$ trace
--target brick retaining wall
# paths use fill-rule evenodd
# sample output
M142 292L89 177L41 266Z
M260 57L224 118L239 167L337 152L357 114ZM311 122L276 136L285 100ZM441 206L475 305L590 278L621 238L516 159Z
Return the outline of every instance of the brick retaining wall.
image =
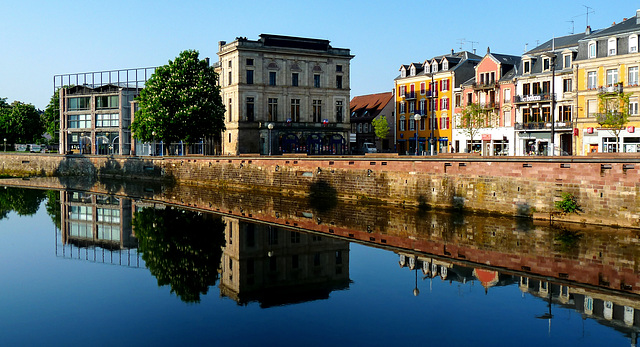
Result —
M600 157L526 157L488 158L464 156L439 156L434 158L385 156L347 157L275 157L255 156L225 157L119 157L24 154L0 155L0 174L53 175L85 175L123 177L139 179L172 179L182 183L274 192L291 196L306 196L313 187L323 190L321 196L330 196L334 191L337 198L415 205L424 204L436 208L461 208L473 211L548 218L554 210L554 201L558 201L564 191L575 195L584 212L577 215L556 217L577 222L640 228L640 156Z

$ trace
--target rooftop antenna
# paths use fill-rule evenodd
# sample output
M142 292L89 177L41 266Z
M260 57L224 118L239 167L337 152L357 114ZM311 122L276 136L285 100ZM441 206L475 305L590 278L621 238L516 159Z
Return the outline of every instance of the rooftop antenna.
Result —
M588 16L590 13L592 14L596 12L591 10L594 9L585 5L583 5L586 9L586 14L585 12L586 18L586 27L590 26L589 25ZM583 15L582 13L581 15L578 15L571 18L574 18L579 17Z
M572 20L566 22L570 22L572 24L572 28L570 34L573 35L574 33L575 28L574 25L574 21Z
M459 42L460 46L459 48L462 52L463 49L463 46L466 40L464 39L466 38L461 38L460 40L459 38Z

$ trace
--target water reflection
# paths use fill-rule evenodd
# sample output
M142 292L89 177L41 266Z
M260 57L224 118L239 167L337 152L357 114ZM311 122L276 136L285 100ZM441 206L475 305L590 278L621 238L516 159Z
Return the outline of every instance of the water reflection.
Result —
M163 208L145 207L135 213L132 224L139 242L139 251L152 275L156 277L159 286L169 285L172 292L185 302L199 302L201 295L207 294L209 287L214 285L218 277L218 273L224 240L224 232L225 224L220 217L193 211L182 210L170 207Z
M41 203L46 197L45 191L13 187L4 187L4 189L0 189L0 220L5 218L10 212L14 211L21 216L27 216L35 214L38 210Z
M247 197L240 194L185 187L180 189L160 189L145 193L145 197L110 194L104 187L92 192L63 190L58 194L61 225L55 253L75 259L148 268L159 286L164 286L185 302L199 302L217 284L220 295L243 306L255 303L265 308L330 298L332 292L354 287L351 268L352 241L397 253L395 272L411 271L409 284L403 294L428 297L436 283L454 283L462 288L478 284L488 297L497 291L514 291L524 297L535 298L545 306L529 316L545 321L550 335L553 326L565 324L557 321L558 311L569 309L584 318L612 328L626 336L633 345L640 330L640 252L638 235L632 231L571 225L547 225L527 220L463 214L455 214L365 206L337 201L335 208L317 209L308 201L266 196ZM47 193L49 214L55 214L55 194ZM385 283L385 288L405 285L398 283Z

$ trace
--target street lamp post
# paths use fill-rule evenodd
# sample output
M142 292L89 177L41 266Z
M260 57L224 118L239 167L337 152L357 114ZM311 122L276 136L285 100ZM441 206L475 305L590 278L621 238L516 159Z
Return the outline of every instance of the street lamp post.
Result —
M156 145L155 140L156 132L154 131L152 131L153 141L153 154L151 155L155 156L156 154Z
M82 142L84 135L83 131L80 135L79 143L80 149L80 154L83 154L83 146Z
M6 146L7 138L4 138L4 152L6 152Z
M543 54L545 56L551 59L551 69L552 73L551 90L551 137L550 141L551 145L551 156L555 156L555 103L556 99L555 94L555 69L556 55L552 52L548 52Z
M271 156L272 152L271 133L274 127L274 124L272 123L268 123L267 127L268 129L268 155Z
M419 148L418 139L418 128L421 117L419 114L415 114L414 117L416 132L416 140L415 144L416 148L415 153L416 157L418 154L418 146Z

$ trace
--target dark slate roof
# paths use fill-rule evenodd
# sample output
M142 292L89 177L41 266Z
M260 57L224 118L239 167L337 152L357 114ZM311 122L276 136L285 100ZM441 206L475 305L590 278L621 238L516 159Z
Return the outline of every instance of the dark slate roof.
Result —
M586 33L579 33L571 35L553 38L530 50L525 53L525 55L535 55L539 53L547 52L552 50L556 51L565 49L570 48L577 48L579 40L583 39L586 35Z
M514 66L518 65L522 57L518 56L502 54L490 53L488 53L492 56L498 61L502 64L512 65Z
M619 23L613 25L605 29L600 30L596 32L592 32L592 34L588 36L588 39L593 39L597 38L604 37L614 36L618 34L626 33L640 30L640 24L637 24L638 17L635 15L630 18Z

